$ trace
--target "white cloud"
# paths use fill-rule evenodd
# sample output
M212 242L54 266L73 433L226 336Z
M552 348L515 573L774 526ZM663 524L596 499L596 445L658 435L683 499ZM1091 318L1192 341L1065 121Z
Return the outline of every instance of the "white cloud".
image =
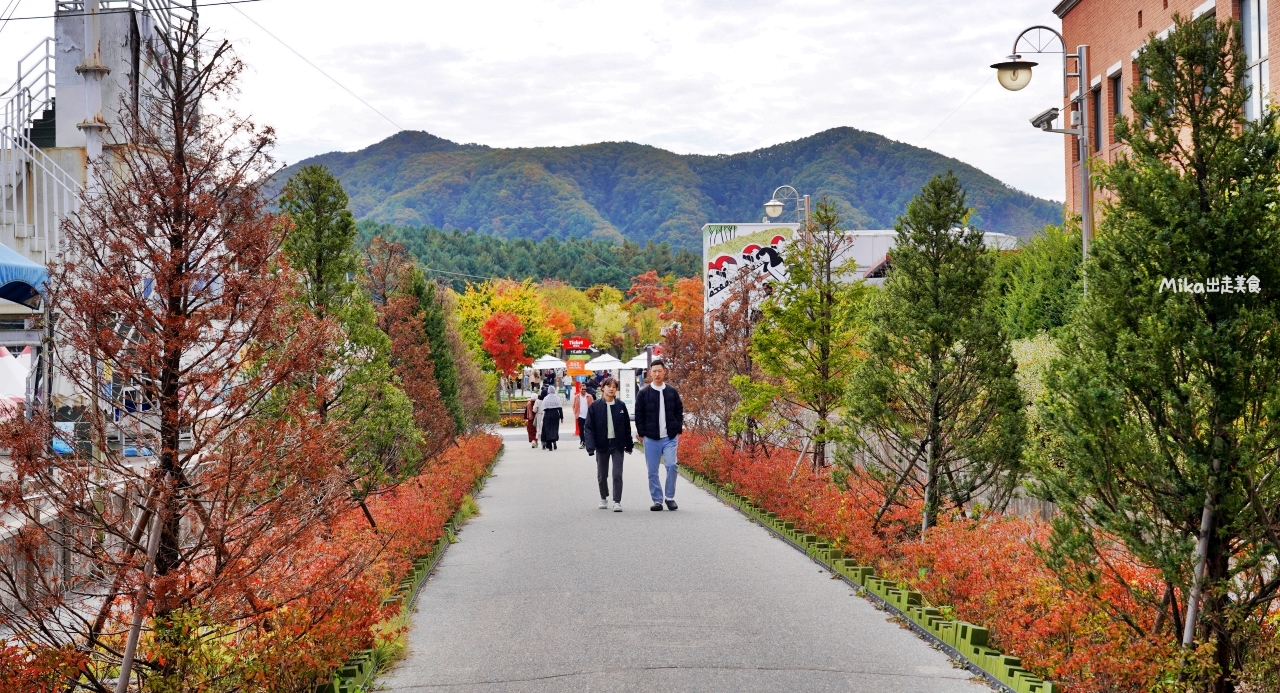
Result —
M472 0L462 3L393 1L267 0L237 6L404 128L424 130L452 140L502 146L560 146L602 141L632 140L685 153L731 153L797 139L831 127L849 125L954 156L1030 193L1059 200L1063 198L1063 140L1034 130L1026 119L1061 100L1060 56L1042 56L1035 81L1021 93L1000 90L988 65L1003 58L1020 29L1037 23L1058 26L1049 2L901 0L662 0L618 2L576 2L568 0ZM397 130L226 5L202 8L203 25L232 40L248 65L239 109L278 129L281 159L292 162L323 151L359 149ZM52 31L52 20L16 22L0 34L0 68L13 64L24 46ZM18 14L50 14L54 2L25 1ZM924 137L985 81L977 94L928 138Z

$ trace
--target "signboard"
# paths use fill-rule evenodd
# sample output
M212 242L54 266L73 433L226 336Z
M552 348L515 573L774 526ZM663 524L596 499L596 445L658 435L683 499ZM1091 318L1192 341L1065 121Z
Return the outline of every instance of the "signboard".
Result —
M704 259L706 263L704 281L705 293L704 310L709 312L721 306L728 295L727 291L736 280L755 274L766 275L765 280L786 280L786 271L781 256L799 228L799 224L757 223L753 224L708 224L703 227Z
M766 283L786 281L787 273L782 256L800 228L798 224L755 223L751 224L708 224L703 226L704 280L704 312L709 313L721 307L732 293L731 288L738 280L757 275ZM834 260L836 265L852 262L842 279L853 281L863 279L869 269L885 267L898 236L894 230L849 230L843 232L849 241ZM1018 247L1018 238L1003 234L988 232L983 235L984 246L998 250L1010 250ZM868 283L877 284L884 279L867 279Z
M592 347L592 343L590 339L585 337L571 337L562 340L562 348L567 351L580 350L588 350Z
M566 354L565 360L566 364L566 375L573 377L591 375L591 372L585 369L585 365L592 357L588 351L584 350L575 350Z
M631 369L619 369L619 380L620 388L618 396L626 405L632 419L634 419L636 388L636 383L635 370Z

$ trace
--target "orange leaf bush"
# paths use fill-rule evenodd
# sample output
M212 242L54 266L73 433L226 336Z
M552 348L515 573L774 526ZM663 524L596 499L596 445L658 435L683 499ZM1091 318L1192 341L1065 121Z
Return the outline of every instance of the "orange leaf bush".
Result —
M909 584L934 605L954 607L956 618L989 627L995 648L1023 659L1024 666L1075 693L1148 690L1175 655L1172 638L1152 635L1162 583L1157 573L1130 560L1118 549L1107 550L1107 566L1080 580L1089 590L1071 589L1042 560L1037 549L1049 538L1048 522L997 515L974 520L959 516L943 517L922 542L907 530L917 528L921 512L917 504L888 511L875 532L872 522L883 500L876 485L865 482L856 470L838 485L828 477L814 477L805 466L793 477L795 451L780 450L754 455L735 449L723 439L697 430L681 435L679 452L681 463L752 499L757 506L772 511L807 532L828 538L847 555L889 577Z

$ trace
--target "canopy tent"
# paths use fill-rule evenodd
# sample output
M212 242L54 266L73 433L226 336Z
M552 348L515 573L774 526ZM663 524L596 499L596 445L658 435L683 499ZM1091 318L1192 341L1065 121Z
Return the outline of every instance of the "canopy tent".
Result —
M0 347L0 351L3 355L0 359L0 398L8 397L21 399L25 400L26 390L26 371L18 362L4 347Z
M609 354L604 354L587 362L584 367L587 370L593 371L614 370L628 367L624 363L615 357Z
M535 369L541 370L552 369L562 369L567 367L566 362L551 355L544 355L533 362L529 367Z
M48 279L48 272L47 268L32 261L4 245L0 245L0 298L32 308L38 308L42 292Z
M648 354L642 352L625 364L626 368L641 370L647 369L649 366ZM661 358L655 355L652 359L657 360Z

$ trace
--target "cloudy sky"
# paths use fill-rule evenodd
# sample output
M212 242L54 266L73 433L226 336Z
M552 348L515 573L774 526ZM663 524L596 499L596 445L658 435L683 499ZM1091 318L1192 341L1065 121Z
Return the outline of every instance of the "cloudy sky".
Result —
M423 130L451 140L501 146L559 146L605 141L635 141L683 153L733 153L801 138L835 126L852 126L943 153L981 168L1014 187L1054 200L1063 200L1062 137L1033 130L1028 118L1061 102L1060 56L1042 56L1042 68L1028 88L1015 94L999 88L988 65L1007 54L1018 31L1035 23L1059 27L1052 0L598 0L475 0L444 2L433 0L262 0L239 5L203 7L202 23L217 35L231 40L250 67L242 86L242 110L279 131L278 157L289 163L323 151L359 149L403 129ZM10 21L0 32L0 77L41 37L52 34L52 19ZM14 17L51 14L55 0L0 0L0 10L18 1ZM383 118L291 52L282 41L387 116Z

